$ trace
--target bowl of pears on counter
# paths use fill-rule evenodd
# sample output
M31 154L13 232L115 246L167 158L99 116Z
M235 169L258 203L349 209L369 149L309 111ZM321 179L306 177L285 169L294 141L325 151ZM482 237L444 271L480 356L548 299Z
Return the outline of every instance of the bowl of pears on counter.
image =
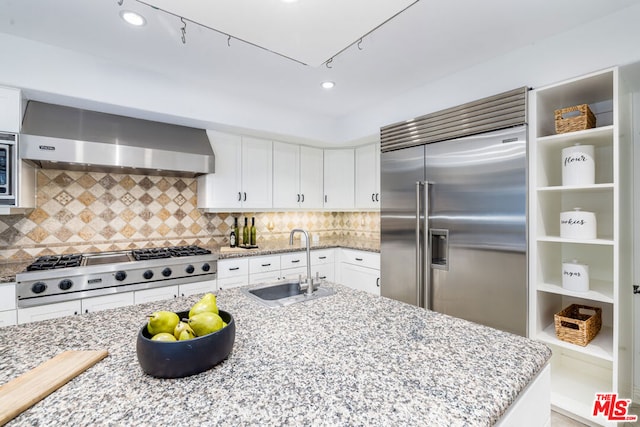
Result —
M213 367L227 358L231 351L235 340L235 324L232 314L218 309L215 294L207 293L186 312L158 311L148 316L148 321L138 334L136 345L137 358L143 371L149 375L160 378L180 378L200 373Z

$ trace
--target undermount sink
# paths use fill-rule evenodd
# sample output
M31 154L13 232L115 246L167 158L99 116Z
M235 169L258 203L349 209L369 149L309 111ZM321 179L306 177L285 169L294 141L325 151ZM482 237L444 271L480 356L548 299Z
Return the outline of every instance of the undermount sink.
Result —
M267 307L278 307L285 306L300 302L308 301L335 294L335 290L322 286L318 286L311 295L306 295L306 290L300 289L299 281L286 280L277 282L261 284L256 285L249 288L243 289L243 292L252 299Z

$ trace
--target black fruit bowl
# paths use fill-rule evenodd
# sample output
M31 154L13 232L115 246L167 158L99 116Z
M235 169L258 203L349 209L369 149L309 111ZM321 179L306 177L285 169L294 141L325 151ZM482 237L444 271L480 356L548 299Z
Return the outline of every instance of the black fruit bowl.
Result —
M138 360L143 371L152 376L160 378L178 378L193 375L208 370L228 357L232 349L235 338L235 321L230 313L220 310L219 315L228 324L224 328L214 333L184 341L168 342L153 341L145 326L141 328L137 338L136 349ZM188 318L188 311L176 313L181 318Z

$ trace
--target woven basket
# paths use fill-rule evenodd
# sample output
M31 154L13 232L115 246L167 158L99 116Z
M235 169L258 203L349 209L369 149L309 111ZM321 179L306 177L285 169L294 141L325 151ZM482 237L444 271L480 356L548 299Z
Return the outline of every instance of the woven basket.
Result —
M558 134L594 128L596 124L596 118L595 116L587 104L584 104L555 110L555 123L556 133Z
M597 335L601 328L602 322L602 308L576 304L573 304L554 315L554 319L556 334L559 339L568 342L582 346L586 346ZM583 312L588 310L594 312L591 315Z

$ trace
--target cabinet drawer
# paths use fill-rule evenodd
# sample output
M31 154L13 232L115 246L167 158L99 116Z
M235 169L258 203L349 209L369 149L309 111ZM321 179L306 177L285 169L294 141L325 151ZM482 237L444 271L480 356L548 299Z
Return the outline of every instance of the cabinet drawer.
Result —
M178 285L174 286L171 286L149 289L142 290L134 292L134 300L135 304L171 299L176 298L178 294Z
M257 257L253 257L249 259L249 272L252 276L254 274L281 270L280 269L280 256L274 255L275 256Z
M306 266L302 266L304 267L298 267L286 269L281 270L281 279L284 280L297 280L301 274L303 281L307 275L307 271Z
M317 250L311 251L311 264L314 265L327 264L334 263L334 259L335 249L323 249L321 250Z
M222 290L227 289L239 287L248 285L248 275L244 275L242 276L230 277L222 279L218 278L217 285L218 290Z
M330 282L335 282L334 265L332 264L320 264L322 265L312 266L312 275L315 279L317 273L320 279Z
M342 249L342 262L365 267L369 268L380 269L380 254L372 252L365 251L361 251L346 249Z
M21 324L45 320L80 314L81 310L81 300L76 300L74 301L70 301L20 309L17 310L18 320L18 324Z
M285 269L306 266L306 252L296 252L293 253L281 255L281 269Z
M113 308L129 306L134 304L134 296L133 292L125 292L102 296L83 299L81 303L83 313L95 312Z
M0 284L0 311L8 310L12 310L16 309L16 285L13 281L12 283Z
M183 285L179 285L179 296L188 296L198 294L210 293L215 291L217 287L216 280L207 280L209 281L204 281L185 284Z
M249 284L253 285L261 283L265 283L277 281L281 278L280 274L280 270L276 270L278 271L273 271L260 273L250 274L249 279Z
M230 277L243 276L248 276L249 269L248 266L248 258L237 258L235 259L230 259L218 261L218 273L217 275L218 279L222 279Z

